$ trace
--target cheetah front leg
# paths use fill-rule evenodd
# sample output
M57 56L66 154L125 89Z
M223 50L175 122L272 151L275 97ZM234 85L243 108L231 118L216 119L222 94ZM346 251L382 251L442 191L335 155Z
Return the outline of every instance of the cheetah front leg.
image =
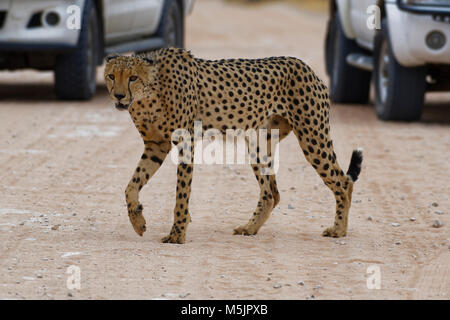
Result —
M194 148L192 143L187 150L181 150L180 153L183 157L183 151L188 155L190 152L191 157L184 158L177 168L176 204L174 210L174 222L169 234L160 240L164 243L184 244L185 240L187 227L191 220L189 212L189 202L193 172L193 162Z
M149 141L145 143L145 150L132 177L126 189L125 193L129 219L136 233L141 236L146 230L146 221L142 214L143 207L139 202L139 193L142 188L150 179L153 175L160 167L171 148L170 142L164 142Z

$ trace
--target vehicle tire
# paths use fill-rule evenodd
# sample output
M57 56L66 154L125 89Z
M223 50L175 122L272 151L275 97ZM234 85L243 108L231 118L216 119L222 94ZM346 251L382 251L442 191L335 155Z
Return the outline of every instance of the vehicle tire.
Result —
M394 55L390 43L389 33L387 21L383 20L381 29L377 31L375 38L374 49L374 69L373 76L375 91L375 108L378 118L385 120L395 120L410 121L419 120L423 109L426 86L426 67L419 67L407 68L399 64Z
M157 37L163 38L165 42L165 47L169 47L184 48L184 15L179 1L173 0L166 0L164 6L161 20L156 33Z
M70 100L86 100L92 98L96 90L96 69L99 59L101 44L99 34L99 22L95 6L91 0L85 2L80 33L77 47L75 51L66 54L62 54L57 57L54 73L56 94L59 99Z
M371 78L371 74L369 71L361 70L350 65L346 62L347 56L351 53L357 53L362 52L355 41L348 39L345 35L341 25L338 13L335 13L335 15L328 25L328 28L325 47L326 47L326 65L327 71L330 77L330 97L333 102L340 103L352 103L363 104L368 103Z

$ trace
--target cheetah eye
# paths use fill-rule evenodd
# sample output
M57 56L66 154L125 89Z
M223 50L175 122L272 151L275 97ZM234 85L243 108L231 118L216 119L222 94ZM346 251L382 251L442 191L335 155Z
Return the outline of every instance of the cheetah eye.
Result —
M115 80L115 76L112 74L108 74L108 78L111 80Z
M134 75L132 76L130 76L129 79L131 81L136 81L138 77Z

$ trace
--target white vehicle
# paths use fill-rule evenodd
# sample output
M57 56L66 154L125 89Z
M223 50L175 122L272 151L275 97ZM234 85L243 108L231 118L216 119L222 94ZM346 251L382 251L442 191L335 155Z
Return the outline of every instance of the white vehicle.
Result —
M330 0L330 14L326 42L326 59L327 71L330 77L330 94L332 101L339 103L368 103L371 79L375 89L375 108L377 116L384 120L402 120L411 121L420 119L424 103L425 91L450 91L450 0Z
M184 17L191 12L195 0L0 0L0 69L12 70L26 68L32 68L42 70L54 70L56 95L62 99L89 99L96 93L96 66L102 64L104 56L110 53L143 52L166 47L184 47Z

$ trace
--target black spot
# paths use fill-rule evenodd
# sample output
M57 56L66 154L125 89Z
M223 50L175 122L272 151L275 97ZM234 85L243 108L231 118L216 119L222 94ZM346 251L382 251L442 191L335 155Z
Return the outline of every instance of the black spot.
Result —
M158 163L160 165L164 162L159 158L157 156L153 155L151 158L152 161Z

